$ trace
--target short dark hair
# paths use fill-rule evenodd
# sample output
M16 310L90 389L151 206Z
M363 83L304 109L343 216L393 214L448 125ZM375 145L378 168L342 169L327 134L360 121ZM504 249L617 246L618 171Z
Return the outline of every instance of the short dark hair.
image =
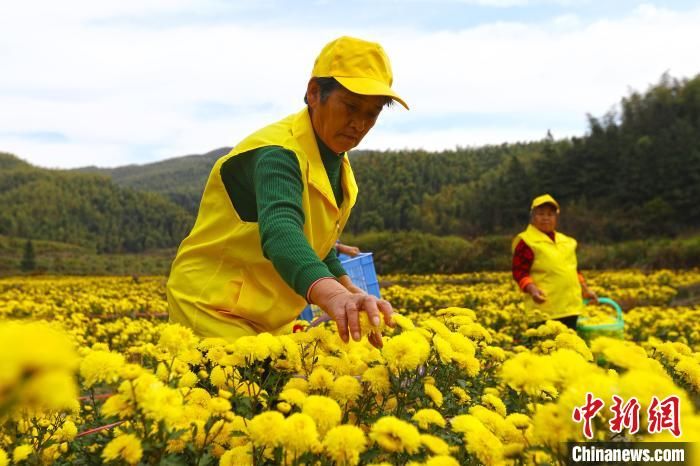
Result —
M316 81L319 87L320 91L320 100L322 103L326 101L328 97L333 91L342 87L342 86L335 78L331 77L315 77L311 79ZM304 98L304 102L308 105L307 97L305 93Z
M324 103L332 92L338 89L343 87L335 78L331 77L313 77L312 79L316 81L319 87L320 93L320 99L321 103ZM388 106L392 105L394 101L391 97L386 97L386 101L384 105ZM304 103L308 104L307 97L305 93L304 98Z

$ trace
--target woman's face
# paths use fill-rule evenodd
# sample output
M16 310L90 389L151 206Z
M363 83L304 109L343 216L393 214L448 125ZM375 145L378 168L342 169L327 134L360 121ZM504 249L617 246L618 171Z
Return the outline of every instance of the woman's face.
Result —
M557 225L558 215L556 209L556 207L550 204L545 204L535 208L532 214L532 223L536 228L545 233L551 233L555 231Z
M311 112L311 119L315 132L326 145L330 149L336 153L343 153L357 146L363 138L374 125L386 101L386 97L380 96L368 96L352 93L341 86L330 93L325 101L321 103L318 85L313 80L309 83L307 98Z

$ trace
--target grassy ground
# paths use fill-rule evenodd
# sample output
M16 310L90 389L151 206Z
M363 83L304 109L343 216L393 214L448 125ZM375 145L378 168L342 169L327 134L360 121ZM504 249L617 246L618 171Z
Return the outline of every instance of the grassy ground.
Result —
M36 267L30 271L22 271L21 264L27 239L0 236L0 276L4 276L24 274L58 274L81 275L164 275L168 273L171 261L175 253L175 249L168 249L151 251L141 254L98 254L86 248L71 244L38 240L31 240L34 248Z

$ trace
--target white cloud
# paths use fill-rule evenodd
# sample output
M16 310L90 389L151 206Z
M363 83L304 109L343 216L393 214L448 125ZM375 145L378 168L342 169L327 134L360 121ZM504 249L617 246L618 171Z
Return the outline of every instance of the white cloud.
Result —
M303 93L315 55L326 42L343 33L381 41L392 60L396 88L411 106L409 130L405 111L397 109L387 112L363 144L363 148L418 147L434 149L541 138L548 128L539 126L542 114L562 124L550 127L556 136L582 134L585 112L600 115L627 93L629 87L643 90L668 69L673 76L692 76L698 73L695 44L700 43L700 9L682 13L644 5L625 17L587 23L571 15L536 24L495 22L457 31L430 31L392 27L344 29L326 25L302 24L294 28L264 23L232 22L156 28L136 27L106 21L115 16L163 15L195 8L220 8L220 3L210 0L205 4L191 0L152 0L137 2L74 2L16 2L0 15L0 109L0 148L40 165L66 167L93 164L105 166L145 162L232 145L254 129L301 108ZM449 120L450 116L464 113L493 115L489 124L442 128L421 127L420 118ZM39 132L65 134L66 141L61 143L22 139L16 135ZM206 117L207 103L224 110ZM501 125L492 124L497 115L511 116ZM581 121L581 127L571 127L571 120ZM523 115L523 121L513 121L512 115Z

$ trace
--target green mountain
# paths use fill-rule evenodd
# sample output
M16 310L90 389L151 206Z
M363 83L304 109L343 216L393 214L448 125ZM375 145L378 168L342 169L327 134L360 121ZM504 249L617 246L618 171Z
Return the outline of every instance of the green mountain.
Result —
M184 209L156 193L144 192L118 186L105 176L39 168L31 165L10 154L0 152L0 235L55 241L80 245L97 252L139 252L151 249L177 246L193 222L193 218Z
M373 153L358 159L354 165L361 194L348 226L355 234L371 230L411 231L472 237L496 234L513 234L527 223L529 202L535 195L549 192L562 203L562 229L585 241L613 241L692 234L700 230L700 84L700 74L691 80L676 80L665 75L644 93L634 92L622 99L616 111L599 118L589 116L589 130L584 136L556 141L550 136L539 142L450 151L441 153L395 152Z
M528 222L528 202L537 194L549 192L563 204L562 228L583 240L616 241L654 236L668 236L697 231L700 226L700 127L700 76L689 80L677 80L664 76L644 93L634 92L621 100L618 111L599 118L590 116L587 134L570 139L554 140L549 133L541 141L432 152L415 150L354 152L350 154L360 190L360 196L347 228L354 235L370 231L416 231L434 234L473 237L495 234L511 234ZM230 150L223 148L203 155L182 157L147 165L122 167L110 170L91 168L83 169L108 175L119 185L163 194L194 215L213 160Z
M589 130L580 137L557 140L548 135L540 141L431 152L416 150L386 151L357 151L350 154L361 194L346 229L349 235L377 231L407 231L471 238L492 235L511 235L527 223L529 202L534 196L548 191L562 203L562 229L583 241L606 242L696 234L700 226L700 76L684 81L664 76L644 93L634 92L622 99L616 110L600 118L589 116ZM141 251L145 249L176 246L184 236L195 215L206 179L215 160L230 149L222 148L205 154L181 157L150 164L105 169L92 167L69 171L41 170L5 153L0 155L0 234L68 242L89 246L98 251Z
M182 207L192 214L196 214L202 192L210 171L216 160L230 151L230 148L220 148L201 155L191 155L173 158L153 163L141 165L134 164L115 168L101 168L93 166L85 167L74 170L79 172L99 174L109 176L117 185L143 191L149 191L161 194Z

